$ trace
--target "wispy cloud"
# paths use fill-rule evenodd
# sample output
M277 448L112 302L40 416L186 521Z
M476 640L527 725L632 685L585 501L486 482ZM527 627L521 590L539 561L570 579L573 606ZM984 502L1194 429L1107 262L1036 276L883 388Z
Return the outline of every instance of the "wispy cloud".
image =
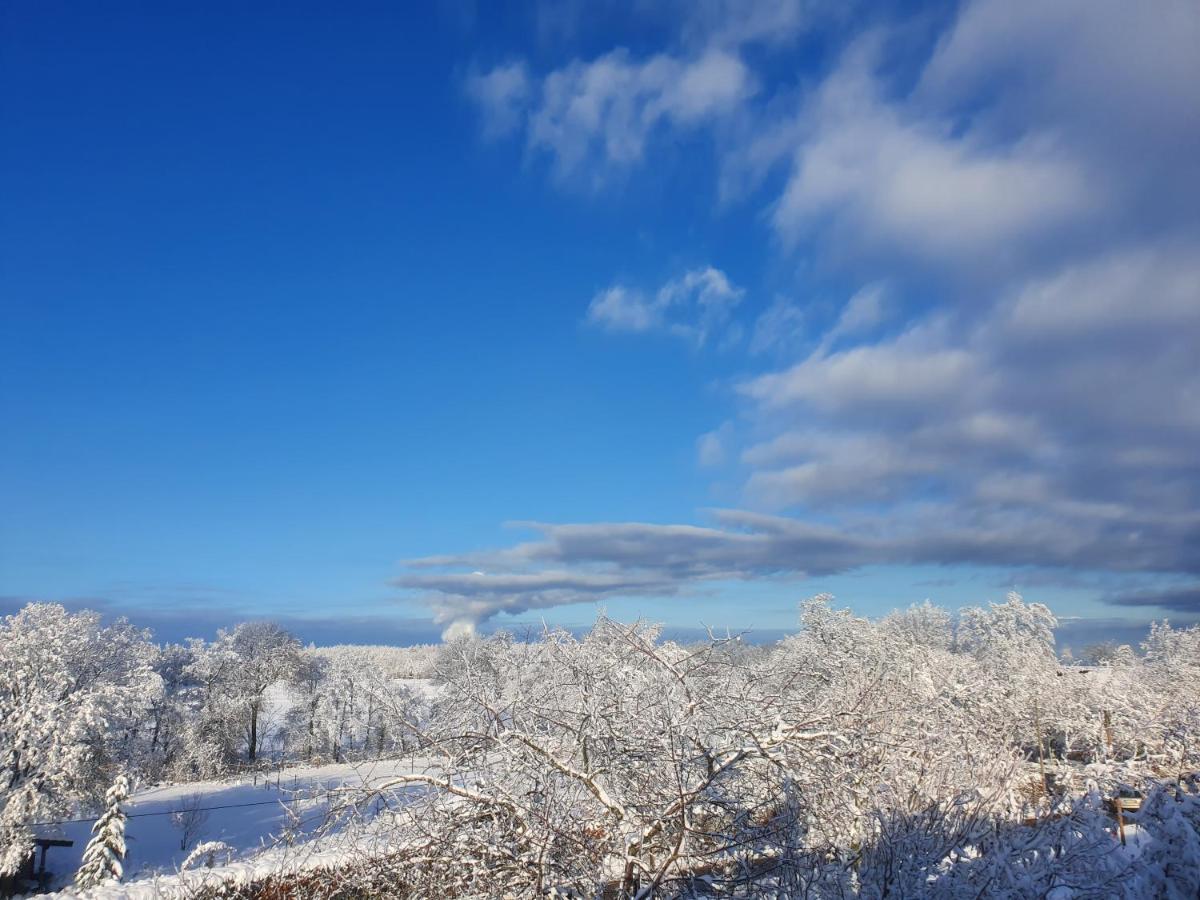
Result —
M467 94L478 106L483 118L483 128L485 136L491 138L500 138L511 134L521 126L533 86L527 65L519 60L498 66L485 73L474 73L467 78L466 85Z
M716 122L736 110L756 88L748 68L737 55L715 47L691 57L663 53L640 59L621 48L590 61L576 60L533 81L522 63L508 63L468 81L468 93L480 108L489 134L508 133L523 129L529 151L550 156L555 177L564 183L581 179L595 188L603 184L608 173L642 162L650 138L661 129L693 129Z
M1081 534L1058 517L1019 522L1020 528L1004 515L981 516L977 522L957 516L951 507L931 507L891 519L866 519L838 526L820 525L794 518L735 510L714 510L715 526L665 525L635 522L583 524L524 523L539 533L538 539L499 550L442 555L407 561L409 572L392 583L419 595L433 607L437 621L459 631L472 629L501 612L513 613L622 596L686 597L706 583L830 575L876 564L1033 566L1140 571L1176 568L1174 550L1148 546L1131 549L1124 533L1093 526Z
M586 317L587 323L608 331L636 333L656 331L672 334L700 347L729 325L735 307L742 301L745 292L731 283L724 272L710 266L691 270L665 283L652 295L624 285L614 285L595 295L588 307Z

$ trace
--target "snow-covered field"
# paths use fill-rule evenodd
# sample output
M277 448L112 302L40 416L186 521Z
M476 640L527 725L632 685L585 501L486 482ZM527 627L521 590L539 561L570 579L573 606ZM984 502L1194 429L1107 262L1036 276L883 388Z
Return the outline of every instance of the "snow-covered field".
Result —
M379 760L361 763L286 767L263 776L152 787L135 793L127 805L126 883L86 894L90 897L157 896L180 867L197 843L220 841L235 849L232 865L196 873L196 877L224 876L285 863L280 838L287 832L292 840L288 861L309 866L335 850L328 846L310 848L315 852L298 853L294 842L303 842L327 819L329 791L365 791L385 785L394 774L423 771L420 761ZM72 848L51 848L46 867L56 875L55 887L66 888L78 867L90 834L90 820L44 830L43 837L62 837L75 842ZM181 848L182 832L171 813L195 805L203 810L204 822L185 848ZM69 891L59 896L77 896Z

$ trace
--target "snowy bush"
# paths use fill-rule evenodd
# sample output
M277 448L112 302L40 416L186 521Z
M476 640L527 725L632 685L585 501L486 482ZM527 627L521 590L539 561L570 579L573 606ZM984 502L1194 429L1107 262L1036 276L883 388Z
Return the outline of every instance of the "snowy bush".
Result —
M236 853L236 849L221 841L206 841L198 844L185 859L180 867L182 871L198 867L212 868L220 862L227 863Z

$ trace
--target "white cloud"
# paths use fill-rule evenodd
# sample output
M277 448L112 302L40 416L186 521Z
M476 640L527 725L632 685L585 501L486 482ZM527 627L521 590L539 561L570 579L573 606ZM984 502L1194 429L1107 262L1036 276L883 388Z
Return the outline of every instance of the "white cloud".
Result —
M1038 278L1023 286L1003 312L1003 326L1014 335L1037 341L1114 333L1128 339L1139 333L1169 329L1200 329L1200 241L1126 248L1111 254L1068 265L1049 276Z
M530 572L454 572L431 575L409 574L395 580L394 584L430 599L434 612L434 624L445 626L444 638L473 633L476 625L500 612L515 613L576 603L595 602L618 594L645 593L660 595L674 593L676 586L668 579L656 574L634 575L629 573L549 569Z
M479 107L483 115L485 136L493 138L506 136L518 129L521 124L532 86L527 66L522 60L495 67L485 74L473 74L466 79L466 92Z
M717 50L689 63L661 53L642 62L632 60L626 51L618 50L588 63L576 62L545 76L540 104L531 111L528 138L531 148L548 150L554 156L558 175L568 176L587 163L621 165L641 161L648 135L659 124L690 126L733 109L750 90L749 73L739 59Z
M1073 535L1077 557L1099 567L1135 565L1153 557L1155 566L1200 569L1193 547L1200 524L1200 468L1193 449L1200 441L1200 256L1184 244L1169 248L1126 248L1015 286L988 313L960 330L929 321L891 339L834 353L819 350L795 366L748 381L741 389L757 405L760 428L770 434L743 451L750 499L775 508L819 505L844 512L858 504L936 496L950 519L990 523L1016 531L1056 523ZM1109 561L1088 549L1091 541L1125 541L1122 559ZM1158 546L1148 555L1143 543L1152 533Z
M684 15L682 28L685 41L692 44L733 47L757 43L776 45L788 42L804 31L816 16L818 4L804 0L689 0L679 5Z
M793 154L792 169L772 216L779 235L792 246L820 227L842 252L866 252L887 256L901 254L939 265L980 266L991 256L1008 257L1036 248L1038 241L1066 225L1086 222L1103 204L1077 160L1064 154L1051 139L1027 139L1000 146L991 145L970 132L955 135L952 121L885 100L875 74L879 50L877 41L867 40L857 44L801 111L808 131Z
M683 338L697 347L702 347L715 335L727 329L733 310L744 298L744 291L733 284L721 270L708 266L691 270L667 282L651 297L635 289L616 285L599 292L589 304L585 321L609 331L635 333L653 331L662 331Z
M884 321L887 314L885 303L885 287L882 283L876 282L865 286L852 295L841 313L837 322L830 333L830 338L836 338L854 336L870 330Z
M749 347L750 351L756 354L771 351L792 351L799 347L808 335L807 319L803 309L795 302L787 298L779 297L755 321Z
M831 75L803 98L793 119L766 121L733 156L731 184L740 168L750 166L751 178L783 160L791 168L772 214L779 236L793 244L814 238L838 260L872 258L889 268L916 263L950 268L989 280L1064 260L1103 233L1131 235L1148 222L1193 229L1200 185L1200 105L1200 7L1170 0L1153 12L1118 0L1066 0L1051 5L1033 0L975 0L964 5L910 89L891 78L889 47L896 34L868 34L853 43Z
M682 602L692 592L711 582L833 574L873 564L981 564L1012 566L1083 567L1132 572L1171 567L1176 562L1169 549L1150 539L1132 545L1124 528L1087 518L1077 521L1066 516L1019 522L1021 528L1001 515L984 515L971 520L956 519L948 508L940 505L890 518L884 525L829 527L784 517L732 510L715 511L716 527L638 523L554 524L526 523L540 533L539 539L497 553L470 553L409 561L410 571L393 582L398 587L425 597L435 611L436 621L455 633L467 632L495 615L624 596L679 596ZM430 566L471 570L481 565L495 570L494 574L416 575Z
M668 127L689 129L718 120L736 110L755 89L749 69L735 53L712 47L696 56L687 58L661 53L639 60L620 48L588 62L576 60L545 75L538 83L531 83L524 64L508 64L469 81L469 90L484 111L486 129L493 134L511 132L523 123L529 148L551 155L556 176L565 180L581 174L595 184L603 183L605 172L642 161L646 144L656 129Z
M743 299L745 291L734 286L722 271L709 266L704 268L692 270L664 285L658 293L657 300L663 309L681 313L683 317L670 325L672 332L700 346L704 345L709 337L727 324L734 309Z
M587 313L587 322L607 330L617 332L644 332L663 326L663 311L654 300L646 297L636 290L619 285L615 285L598 293L590 302Z
M977 0L966 5L942 40L923 73L916 95L925 103L971 105L981 90L994 95L983 125L997 134L1043 126L1068 135L1078 150L1122 157L1131 146L1184 158L1196 156L1186 148L1200 138L1200 109L1196 104L1200 81L1200 12L1189 0L1167 0L1151 9L1119 0L1059 0L1053 4L1032 0Z
M880 434L817 434L808 432L784 436L795 439L784 445L779 440L747 451L746 460L763 460L786 450L786 456L798 457L800 461L787 465L762 468L753 472L747 483L747 493L759 505L775 509L820 505L829 501L864 500L875 502L900 496L911 480L936 473L945 461L934 454L917 452L897 453L887 437Z
M831 412L874 414L926 409L939 404L952 404L963 399L963 390L979 376L979 365L968 350L942 344L940 328L934 325L914 328L894 340L872 345L863 345L827 355L819 351L800 363L780 372L759 376L742 385L741 392L770 410L801 404Z

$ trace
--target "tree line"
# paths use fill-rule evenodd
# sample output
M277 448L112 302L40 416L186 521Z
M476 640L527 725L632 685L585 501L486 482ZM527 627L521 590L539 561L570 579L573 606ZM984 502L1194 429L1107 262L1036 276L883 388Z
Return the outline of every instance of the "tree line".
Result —
M97 612L70 612L60 605L38 603L0 621L0 875L16 871L32 847L30 824L70 817L94 807L119 774L143 783L211 778L276 760L337 761L404 751L415 740L407 724L422 720L425 699L406 685L406 679L429 672L435 647L305 647L282 627L270 622L246 622L220 632L214 642L193 639L184 644L154 644L149 633L121 620L105 626Z
M1117 647L1098 668L1065 665L1055 646L1056 619L1049 609L1013 594L1003 601L952 613L927 603L871 621L818 596L801 603L797 633L767 647L724 636L689 645L665 640L654 625L600 619L582 637L554 628L528 640L504 633L402 652L371 648L304 649L274 625L240 625L209 643L157 648L126 622L102 628L96 615L32 606L0 625L3 740L12 747L0 785L4 822L17 824L95 795L116 771L180 779L227 771L269 751L282 759L411 756L409 772L371 790L335 799L330 822L343 832L359 813L364 841L334 870L302 882L207 886L198 896L251 897L258 891L317 897L671 896L916 897L1193 896L1200 887L1200 630L1155 622L1138 651ZM1126 853L1111 801L1122 792L1144 798L1129 820L1138 851ZM410 691L413 673L432 677L436 693ZM371 855L381 833L389 850L382 859Z

